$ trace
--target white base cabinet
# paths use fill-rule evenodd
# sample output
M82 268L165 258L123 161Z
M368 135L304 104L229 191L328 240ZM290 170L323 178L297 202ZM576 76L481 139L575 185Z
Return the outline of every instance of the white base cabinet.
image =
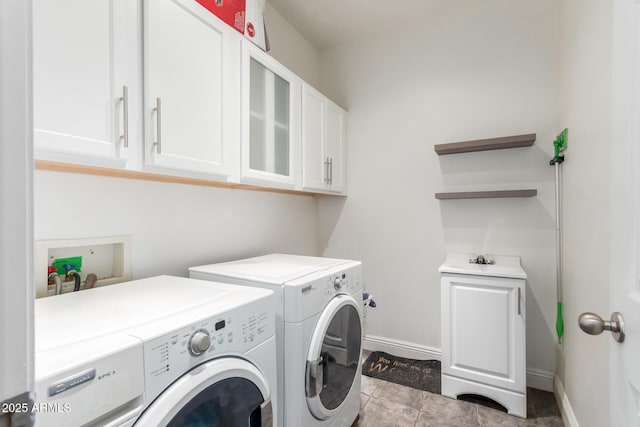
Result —
M476 394L490 398L507 408L510 414L526 418L526 370L525 333L526 329L525 302L525 279L441 273L442 320L442 395L454 398L462 394Z

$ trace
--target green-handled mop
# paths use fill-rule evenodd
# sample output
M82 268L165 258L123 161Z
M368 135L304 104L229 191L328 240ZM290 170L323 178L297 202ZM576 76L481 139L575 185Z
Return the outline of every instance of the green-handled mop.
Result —
M556 216L556 260L557 282L557 309L556 328L559 345L562 341L564 326L562 314L562 280L561 223L561 199L560 195L561 187L561 181L560 166L564 161L564 156L559 154L567 148L568 129L564 129L556 138L553 142L554 150L554 157L549 164L555 166L555 194Z

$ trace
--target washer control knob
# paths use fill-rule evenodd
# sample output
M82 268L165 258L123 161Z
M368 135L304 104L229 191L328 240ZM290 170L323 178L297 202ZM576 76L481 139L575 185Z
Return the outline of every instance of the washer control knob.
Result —
M335 290L340 290L340 287L341 289L343 283L341 278L340 277L336 277L334 280L334 286Z
M195 332L192 336L190 340L189 349L193 356L198 356L204 353L209 349L211 344L211 340L209 334L204 330L200 330Z

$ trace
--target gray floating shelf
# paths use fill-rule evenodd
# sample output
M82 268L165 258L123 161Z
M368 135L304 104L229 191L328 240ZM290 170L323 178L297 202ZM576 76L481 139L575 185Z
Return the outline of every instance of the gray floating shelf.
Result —
M482 151L532 146L536 139L536 135L535 133L529 134L478 140L441 144L434 145L434 149L438 155L444 155L469 152Z
M522 190L513 190L491 191L458 192L435 193L435 198L440 200L463 199L492 198L502 198L525 197L533 197L537 195L537 189L524 189Z

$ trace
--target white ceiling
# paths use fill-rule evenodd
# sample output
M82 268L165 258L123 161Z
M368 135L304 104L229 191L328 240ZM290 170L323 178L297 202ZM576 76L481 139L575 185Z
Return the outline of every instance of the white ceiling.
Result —
M310 42L319 50L330 48L382 31L386 28L416 23L416 18L424 15L441 1L416 0L268 0L268 2Z

